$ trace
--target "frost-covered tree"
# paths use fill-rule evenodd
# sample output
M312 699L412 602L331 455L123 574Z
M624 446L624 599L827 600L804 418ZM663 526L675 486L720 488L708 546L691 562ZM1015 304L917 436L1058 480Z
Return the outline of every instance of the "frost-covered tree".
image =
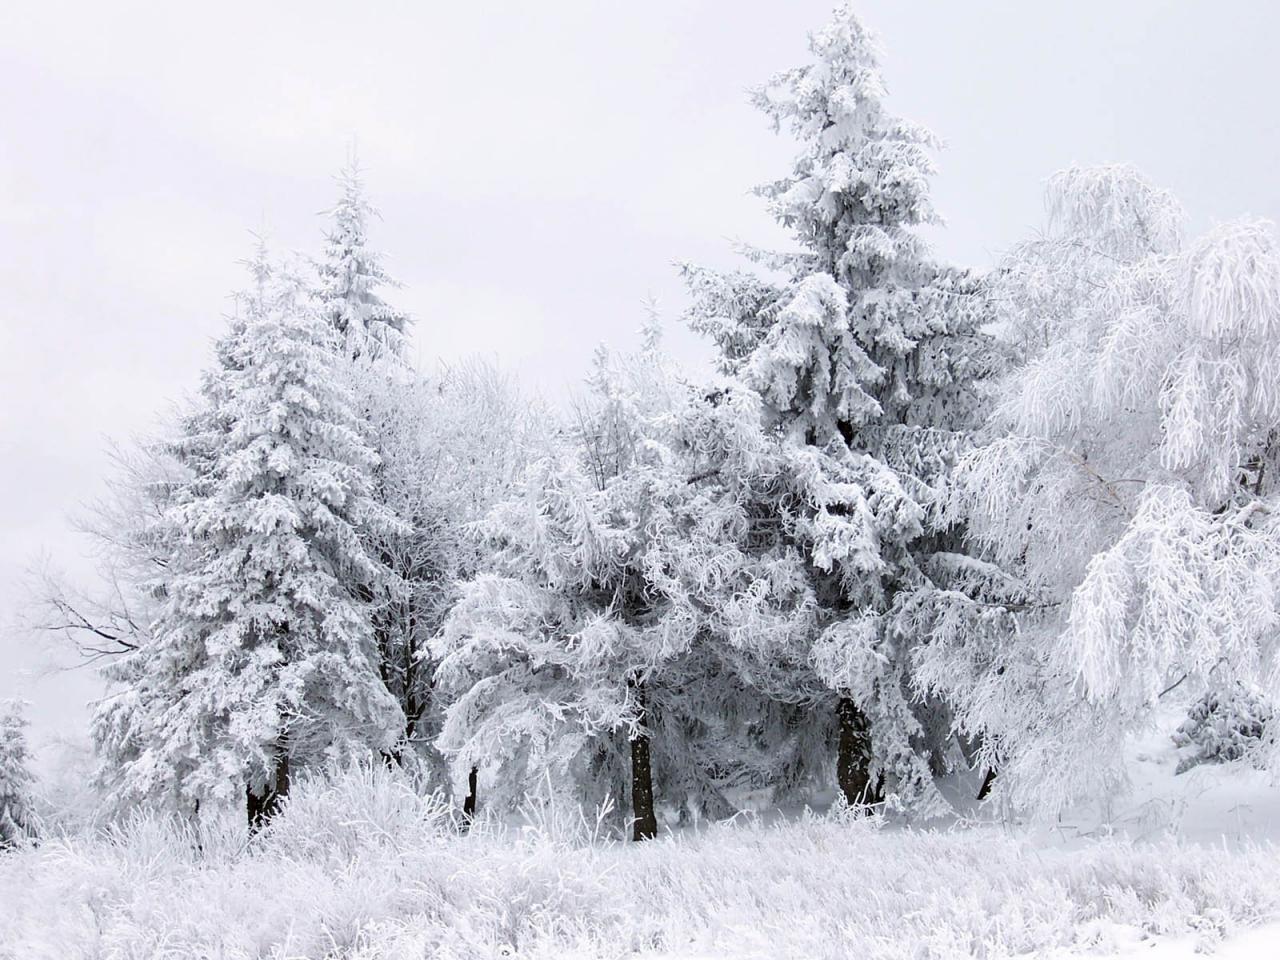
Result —
M190 473L180 498L165 514L179 538L164 574L162 604L146 644L122 666L125 689L103 703L94 722L120 798L165 800L187 811L204 800L229 802L247 796L250 822L269 814L287 788L291 769L388 748L403 727L399 709L380 681L369 608L356 586L376 574L377 559L367 556L358 530L396 522L369 497L376 457L361 438L344 381L334 370L333 330L293 269L271 270L261 257L253 262L256 286L217 347L218 364L204 377L204 406L188 419L174 453Z
M688 320L717 341L723 368L761 395L768 423L789 446L796 468L818 472L805 485L814 500L777 502L769 508L805 550L819 614L807 661L838 694L838 780L850 804L878 798L884 783L908 805L938 808L932 775L949 762L949 719L939 704L920 697L911 680L910 658L950 599L955 537L936 508L952 462L980 406L982 384L998 363L992 340L980 330L985 315L976 278L935 261L918 228L937 221L929 197L931 134L887 112L873 39L845 6L830 25L810 37L815 63L774 76L753 98L778 127L787 126L803 148L789 176L759 189L776 220L791 232L799 249L781 253L747 252L763 272L720 274L693 267L684 268L695 301Z
M400 704L406 723L392 755L403 761L422 752L409 746L423 741L421 726L430 711L429 665L422 656L424 638L438 627L439 619L422 601L444 592L448 562L439 550L439 528L455 525L425 504L427 459L436 453L422 442L429 434L429 387L404 360L405 332L410 318L387 303L382 290L400 286L384 269L382 255L369 247L368 224L378 214L367 199L360 169L354 156L338 175L341 198L329 213L323 255L316 263L320 311L336 333L331 343L339 355L334 368L344 374L352 394L362 437L377 456L369 495L398 522L361 527L362 547L379 561L369 569L372 576L357 585L362 597L370 605L381 677ZM429 767L439 765L429 748L425 756Z
M646 551L660 548L649 526L662 508L663 458L644 433L667 408L666 378L656 364L643 364L641 390L631 395L617 390L608 356L602 353L597 362L594 400L558 451L530 466L514 497L496 507L483 523L493 549L493 571L470 580L447 622L439 647L441 680L454 694L440 743L463 770L479 768L484 792L500 802L514 802L542 776L550 774L561 790L566 783L580 798L601 799L624 781L625 756L613 735L625 730L629 746L636 840L656 835L645 720L648 674L692 643L691 615L652 590L646 571Z
M320 308L323 316L335 329L344 348L352 357L402 352L409 316L385 302L382 291L400 286L386 271L383 256L368 246L368 224L378 213L367 199L360 166L353 158L342 170L337 178L341 193L339 201L328 213L330 226L325 235L323 256L315 263L320 281Z
M961 705L967 726L983 735L984 762L999 769L1006 801L1051 812L1079 797L1108 796L1122 785L1121 749L1125 735L1148 720L1155 701L1172 688L1189 697L1242 680L1276 692L1280 532L1276 481L1280 428L1280 245L1272 225L1248 219L1219 226L1188 246L1182 239L1182 212L1173 198L1125 166L1067 170L1050 180L1050 222L1045 234L1012 250L998 276L1000 319L1022 359L1002 385L985 444L963 457L955 505L977 546L1009 576L974 575L972 596L997 601L1005 613L986 619L989 630L973 629L982 612L978 605L939 632L920 668Z
M401 705L406 724L394 754L404 763L415 757L425 765L431 784L446 788L450 783L436 748L444 705L437 693L428 641L440 630L445 616L458 597L458 583L479 574L489 559L475 525L493 505L510 494L527 461L547 446L545 411L521 395L514 382L489 364L475 361L442 368L431 376L377 362L354 364L355 392L363 411L362 433L380 455L373 482L376 499L399 523L361 530L366 550L381 561L381 578L368 584L382 679Z
M42 627L66 634L89 660L103 662L101 673L110 688L93 713L92 733L99 764L97 779L114 805L126 806L149 795L128 780L133 763L141 757L154 730L155 692L146 672L153 666L144 652L153 641L185 541L180 508L206 491L217 449L229 429L223 386L240 365L231 348L245 328L246 318L267 311L272 267L264 238L257 237L253 255L244 262L252 283L236 295L236 309L228 320L229 332L214 345L215 368L205 374L203 392L183 403L157 435L116 449L115 474L108 482L108 494L95 505L83 526L98 548L100 577L109 587L104 593L85 592L49 575L42 597ZM166 800L179 802L172 791Z
M377 213L367 199L360 170L353 160L338 176L342 197L329 215L323 255L317 263L321 311L339 335L335 344L358 411L362 436L378 456L370 495L398 522L360 528L364 549L377 560L376 577L359 585L371 608L382 678L404 712L405 726L392 754L403 763L417 757L434 785L448 786L434 743L439 733L441 704L433 689L434 664L426 648L456 597L456 583L474 574L483 562L472 525L510 488L531 450L539 446L538 407L522 399L512 382L489 365L470 361L426 376L413 369L404 356L409 317L386 301L386 291L400 287L385 269L383 256L371 248L367 228Z
M68 636L87 657L104 662L101 672L110 689L93 711L92 734L99 763L96 778L114 807L121 809L155 794L153 787L131 782L130 773L154 734L157 690L147 672L155 666L144 653L153 640L185 540L179 509L206 490L217 448L230 427L225 414L225 382L240 367L231 349L249 317L266 313L273 269L264 237L257 236L253 254L244 264L252 282L235 296L236 309L228 319L228 333L214 344L214 367L205 373L202 392L185 404L158 436L144 439L118 453L116 475L109 483L109 494L96 505L85 527L99 547L101 578L112 586L104 598L73 589L63 581L48 577L43 624ZM175 791L169 790L164 800L182 806Z
M727 814L726 788L776 777L775 763L748 730L767 718L770 702L748 689L716 640L746 617L721 609L720 601L740 592L740 608L753 604L752 582L744 571L746 518L742 505L719 482L718 449L744 449L730 439L746 424L759 434L758 411L711 398L675 377L652 344L636 358L615 357L602 350L575 425L565 430L560 449L530 466L514 497L495 508L482 524L493 554L493 569L467 582L439 640L439 679L453 697L440 742L462 773L478 767L484 794L497 804L515 802L545 777L578 802L593 803L609 797L634 813L634 837L651 837L657 830L656 806L665 799L683 813Z
M34 779L29 768L29 758L25 729L28 724L19 701L0 701L0 851L34 838L37 832L31 792Z

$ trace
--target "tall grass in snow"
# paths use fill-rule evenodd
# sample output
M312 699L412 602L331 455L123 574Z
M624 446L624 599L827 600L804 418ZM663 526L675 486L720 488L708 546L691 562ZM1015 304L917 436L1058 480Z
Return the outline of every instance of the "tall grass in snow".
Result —
M531 804L523 827L480 822L464 834L451 809L385 768L366 767L300 783L281 816L251 843L235 825L211 824L198 831L155 816L140 816L108 831L60 839L0 859L0 958L328 958L625 957L1005 957L1037 951L1101 949L1139 933L1196 933L1209 939L1280 912L1280 859L1271 847L1229 851L1165 842L1146 846L1108 839L1072 850L1037 851L1024 841L988 828L948 833L914 832L814 817L774 827L741 822L636 845L610 841L597 818L547 802Z

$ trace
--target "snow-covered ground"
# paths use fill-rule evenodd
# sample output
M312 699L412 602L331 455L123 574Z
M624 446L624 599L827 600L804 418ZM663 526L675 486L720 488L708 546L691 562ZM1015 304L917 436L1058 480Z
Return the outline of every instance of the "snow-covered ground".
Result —
M1280 844L1280 787L1269 774L1243 763L1201 765L1175 776L1178 761L1188 753L1173 746L1169 733L1185 715L1185 704L1170 704L1156 713L1151 730L1131 743L1125 758L1131 789L1104 807L1079 811L1050 828L1041 828L1044 843L1117 834L1140 841L1172 835L1184 842L1239 848L1262 842Z
M1269 923L1242 932L1219 944L1213 945L1211 955L1219 960L1270 960L1280 955L1280 923ZM1121 949L1110 955L1118 960L1138 960L1143 957L1149 960L1202 960L1209 951L1203 942L1194 938L1160 939L1136 942L1129 949Z
M270 832L247 849L235 830L210 830L198 839L155 819L142 819L105 835L64 838L0 859L0 958L87 957L353 958L490 957L804 958L1101 957L1177 960L1210 953L1233 960L1280 957L1280 860L1273 842L1280 827L1280 798L1265 778L1235 764L1173 777L1176 755L1160 734L1135 746L1135 797L1113 809L1109 822L1085 815L1049 828L977 821L928 830L821 815L746 818L637 845L610 841L575 812L531 807L523 827L485 827L460 837L443 808L379 768L301 787Z

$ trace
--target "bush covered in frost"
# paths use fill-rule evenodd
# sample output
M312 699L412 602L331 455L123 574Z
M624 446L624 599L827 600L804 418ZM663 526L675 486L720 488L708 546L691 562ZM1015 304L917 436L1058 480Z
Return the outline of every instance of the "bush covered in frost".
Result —
M1177 747L1190 748L1194 751L1179 762L1176 772L1181 773L1203 763L1224 763L1256 755L1260 746L1274 736L1271 725L1274 715L1272 702L1255 690L1238 683L1224 688L1208 691L1193 703L1187 717L1172 735Z

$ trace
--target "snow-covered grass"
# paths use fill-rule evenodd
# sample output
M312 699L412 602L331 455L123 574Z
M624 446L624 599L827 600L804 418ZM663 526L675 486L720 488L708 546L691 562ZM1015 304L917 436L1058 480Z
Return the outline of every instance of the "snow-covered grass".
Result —
M1181 945L1207 943L1280 914L1280 858L1270 845L1206 846L1109 838L1049 848L993 826L928 833L814 816L772 826L740 821L636 845L609 841L589 816L544 807L523 827L481 826L468 835L459 834L448 809L383 769L365 769L299 785L287 810L269 831L249 845L231 825L196 834L157 817L141 817L113 831L60 839L0 858L0 958L128 957L221 958L623 957L991 957L1130 950L1146 936L1162 935Z

